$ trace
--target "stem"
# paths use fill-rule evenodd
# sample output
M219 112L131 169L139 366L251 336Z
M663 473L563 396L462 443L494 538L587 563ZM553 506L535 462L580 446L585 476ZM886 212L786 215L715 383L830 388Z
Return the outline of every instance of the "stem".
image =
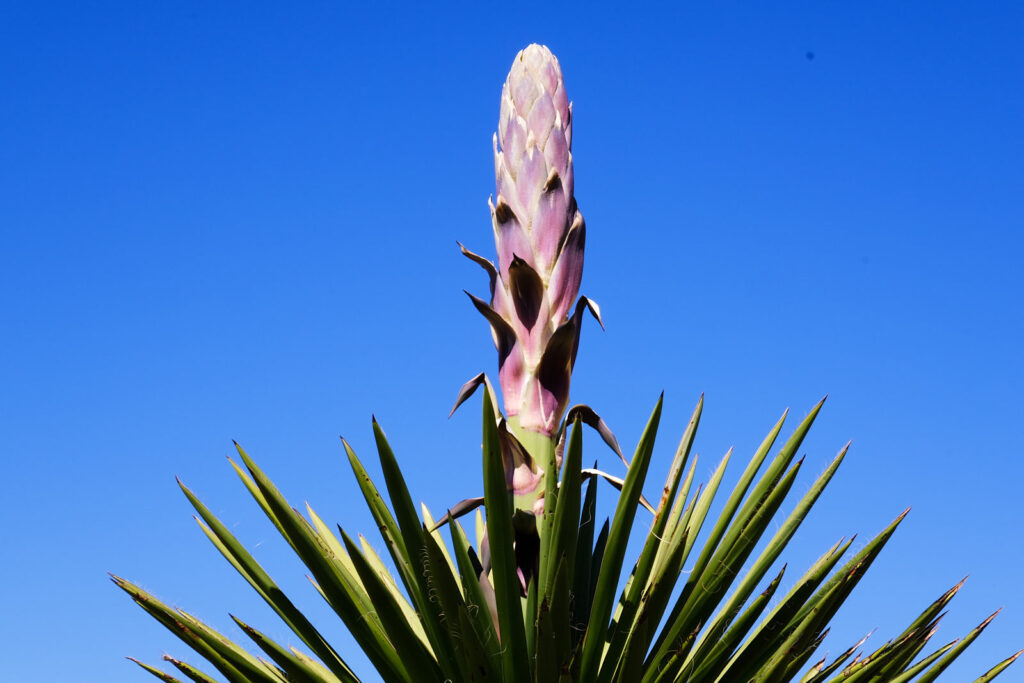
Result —
M534 502L543 495L544 509L541 519L537 520L536 529L540 542L538 569L539 576L535 586L546 586L554 569L551 565L551 546L553 534L549 531L554 522L558 488L558 469L555 451L557 438L540 433L523 429L519 423L518 416L513 416L508 421L508 427L531 456L535 470L544 472L543 479L531 493L523 496L516 496L514 503L516 508L532 512ZM539 601L535 601L534 607L539 607ZM535 619L537 614L527 616Z

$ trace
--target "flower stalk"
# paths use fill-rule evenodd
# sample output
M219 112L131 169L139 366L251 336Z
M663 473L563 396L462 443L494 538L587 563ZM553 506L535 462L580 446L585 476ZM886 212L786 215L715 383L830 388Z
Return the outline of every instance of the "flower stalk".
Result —
M559 63L547 47L534 44L521 51L515 58L502 91L498 130L493 138L496 194L489 202L497 254L497 264L464 250L467 256L485 268L490 275L491 303L473 297L474 303L489 322L499 355L499 379L506 415L523 432L534 432L551 438L556 434L568 405L570 380L578 346L583 307L597 308L584 298L576 302L582 276L586 226L574 196L572 144L572 106L568 99Z

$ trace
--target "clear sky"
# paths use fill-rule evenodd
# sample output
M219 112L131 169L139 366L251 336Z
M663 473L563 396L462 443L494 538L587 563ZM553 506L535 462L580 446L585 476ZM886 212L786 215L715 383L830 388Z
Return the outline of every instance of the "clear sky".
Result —
M948 674L951 681L969 680L1024 645L1022 457L1024 182L1024 10L1019 3L910 2L692 3L629 6L507 3L432 10L427 4L375 3L356 12L345 3L6 3L0 11L0 431L4 499L0 514L0 639L5 681L151 681L122 656L156 662L165 651L189 659L189 651L106 580L112 570L242 639L228 612L292 643L269 611L203 537L173 479L180 474L364 672L368 669L305 580L303 570L245 492L224 458L237 438L297 505L308 499L324 518L376 538L337 439L342 433L372 466L371 413L383 423L417 496L437 510L480 491L479 399L448 421L457 387L482 369L497 375L490 333L461 290L486 295L484 274L457 253L456 239L484 254L494 253L486 199L493 190L491 147L501 83L516 52L530 42L545 43L560 57L575 110L576 194L589 227L583 291L601 303L608 331L586 324L572 396L595 407L631 449L661 389L667 405L648 492L656 490L694 402L707 393L698 444L703 478L729 446L737 447L736 471L786 406L799 418L826 392L830 398L808 442L803 489L851 437L851 455L784 557L799 571L842 535L875 533L909 504L914 510L836 621L825 648L835 654L872 629L877 647L966 573L969 578L935 640L952 641L1001 605L1006 610ZM615 473L616 459L589 434L586 451Z

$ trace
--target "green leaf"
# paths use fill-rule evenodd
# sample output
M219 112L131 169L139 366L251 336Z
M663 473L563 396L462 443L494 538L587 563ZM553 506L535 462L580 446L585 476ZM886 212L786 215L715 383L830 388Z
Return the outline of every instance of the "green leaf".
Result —
M426 576L427 564L426 532L419 517L394 454L379 424L373 419L373 429L383 474L396 519L409 557L409 566L414 579L417 583L416 590L411 591L411 597L420 616L437 661L446 677L454 678L456 674L454 647L447 629L442 622L443 611L438 603L430 599L430 586Z
M941 619L941 615L931 622L923 625L918 629L908 632L887 643L867 657L867 665L855 675L863 676L859 680L852 676L852 680L866 681L879 679L889 680L905 670L924 648L938 629L938 624Z
M311 666L277 643L259 631L231 615L236 624L265 652L269 655L274 662L286 672L289 681L296 681L312 683L331 683L335 680L333 676L325 676L317 669Z
M197 683L217 683L216 680L190 665L185 662L173 658L168 655L164 655L164 660L170 663L177 668L191 680Z
M542 604L550 610L553 621L552 628L553 647L552 658L554 669L547 672L550 680L555 682L563 667L567 669L575 641L571 627L574 611L583 607L584 595L574 596L570 588L571 577L575 576L581 521L581 509L582 421L578 418L574 420L563 464L558 506L550 532L551 540L548 552L552 554L548 565L554 568L549 581L544 587ZM588 555L584 560L589 571L590 560L588 547Z
M603 651L609 619L626 547L652 454L663 403L663 396L661 396L644 431L628 471L615 513L597 581L591 617L587 629L581 654L580 680L588 681L595 680Z
M603 562L609 534L610 526L610 519L606 518L598 534L591 557L591 566L590 570L591 580L588 601L590 605L587 616L587 621L590 621L593 602L597 586L597 577Z
M346 575L344 566L334 556L329 546L301 516L290 505L269 479L241 447L235 446L268 506L279 521L284 534L313 575L325 598L346 624L354 637L378 671L387 680L405 680L405 672L401 659L388 640L377 620L365 618L370 600L360 585Z
M623 651L620 673L623 680L637 681L646 673L651 674L655 671L642 665L643 659L654 636L654 632L666 608L678 576L683 566L686 549L685 537L689 532L684 526L678 530L678 538L671 543L669 553L662 568L656 572L650 587L642 597L638 616L629 633Z
M770 488L751 519L747 519L742 534L736 536L731 547L726 547L725 539L705 571L692 581L695 587L681 613L687 615L680 630L684 633L695 624L703 624L714 605L743 565L791 487L800 464L796 464L788 474ZM848 443L803 497L755 561L727 603L719 609L718 617L703 632L695 647L683 661L684 669L689 661L695 661L703 643L715 641L781 553L843 460L849 445Z
M915 683L931 683L978 637L991 622L999 612L998 610L976 627L966 636L918 678Z
M694 439L703 405L703 396L701 396L682 438L673 461L656 511L654 520L638 560L622 594L609 634L611 638L609 645L605 650L598 679L599 683L609 683L619 664L620 657L635 620L643 593L648 589L652 572L660 549L668 545L662 542L679 486Z
M435 542L438 546L449 567L452 574L457 576L458 572L455 564L450 555L439 530L429 509L424 502L420 502L420 509L424 523Z
M245 468L237 464L232 458L228 457L228 461L239 477L243 484L281 535L294 551L295 549L274 512L269 505L264 495L245 469ZM241 448L237 442L233 442L236 448Z
M805 612L811 609L820 596L830 591L833 585L846 580L848 574L855 573L858 579L874 561L909 512L908 508L875 537L839 570L819 589L815 597L811 598L792 620L791 624L803 619Z
M975 683L986 683L994 679L999 674L1015 662L1024 653L1024 649L1015 654L998 664L973 682Z
M393 647L401 654L404 668L407 673L406 680L415 681L424 675L432 675L436 678L441 678L441 671L433 657L413 630L391 592L348 535L342 530L342 540L363 585L367 592Z
M791 539L824 489L831 480L844 458L849 447L848 443L840 452L826 470L819 476L769 542L755 561L725 605L721 607L716 618L705 631L692 653L699 652L702 641L714 641L725 628L727 623L746 601ZM748 539L756 543L756 538Z
M871 654L849 665L843 674L847 683L863 683L880 680L889 681L905 670L927 643L936 631L938 619L923 628L896 639L888 641Z
M166 683L181 683L180 680L162 671L131 657L125 657L153 675Z
M400 528L366 470L354 451L345 439L341 439L361 491L375 521L405 589L417 607L423 604L419 579L413 569L415 566L407 550ZM433 648L422 622L417 629L427 646Z
M537 617L536 638L533 682L538 683L556 683L558 679L558 657L554 619L551 610L550 596L542 601L538 609Z
M674 645L694 624L694 619L685 617L682 613L691 603L691 593L704 582L705 571L715 558L721 562L724 553L728 553L737 539L744 533L748 522L774 489L788 467L823 404L823 398L801 423L791 437L772 461L741 507L740 506L754 477L766 458L779 433L787 415L782 416L758 448L727 501L693 569L681 595L677 600L668 619L669 626L663 630L654 648L654 656L647 658L650 664L660 667L672 648L674 653L673 658L678 659L679 649Z
M730 680L735 676L752 676L793 631L804 626L809 618L815 623L822 620L827 621L856 585L905 517L905 511L817 589L813 595L808 595L837 561L852 541L822 557L790 592L762 625L733 657L728 666L719 677L718 681Z
M526 596L522 600L523 606L524 630L528 661L534 661L536 654L536 632L538 608L541 601L539 600L540 591L537 584L537 575L531 576L526 592Z
M427 571L426 576L431 593L440 604L443 617L442 625L450 635L454 648L454 660L449 668L456 669L461 673L463 679L486 680L496 674L491 668L487 653L474 628L464 629L463 624L470 624L467 608L455 576L451 571L439 546L430 534L425 534L427 562ZM459 615L465 615L467 619L462 619Z
M774 595L785 572L785 565L764 590L755 598L743 613L736 617L740 605L732 607L736 612L727 612L723 614L728 618L720 620L692 650L693 655L683 663L682 670L694 669L686 675L688 683L701 683L706 680L713 680L728 662L728 658L753 626ZM720 632L728 626L724 633Z
M500 645L488 605L481 584L481 568L473 564L469 552L468 542L459 522L453 521L449 524L455 557L458 567L469 616L475 625L475 630L487 654L491 670L501 671Z
M114 583L127 592L137 604L193 649L205 658L233 683L277 683L278 679L271 668L250 655L237 645L185 612L171 608L137 586L119 577L111 576Z
M967 577L965 577L948 590L930 605L907 628L898 638L906 636L913 632L918 630L927 624L936 620L945 608L955 596L966 582Z
M778 605L769 613L768 617L749 633L744 644L731 655L728 661L714 680L719 681L732 680L731 676L752 675L792 629L788 627L792 618L813 595L815 590L839 561L853 542L853 538L838 543L831 548L814 563L796 583Z
M577 553L572 584L571 624L574 647L581 638L589 618L591 599L591 587L592 583L591 568L594 549L594 531L596 524L596 478L591 477L587 483L577 536Z
M634 661L637 656L635 649L646 655L655 634L655 630L663 615L686 558L689 546L687 538L690 531L689 522L692 516L697 499L695 498L685 509L668 542L665 556L656 564L650 585L641 599L640 611L626 644L623 659L627 661ZM643 673L646 667L638 667L637 672ZM638 628L642 620L646 623L643 629Z
M465 651L469 654L462 667L465 672L468 683L487 683L498 680L498 669L494 668L493 663L485 645L480 639L471 617L467 609L460 609L458 613L458 627L460 635L465 641Z
M671 483L672 488L667 495L664 491L659 507L658 514L671 503L671 509L660 534L665 538L670 539L676 536L676 530L686 508L699 457L695 454L681 485L677 479L688 461L703 405L703 396L702 394L693 415L682 437L666 483ZM661 543L657 550L654 567L655 574L668 555L670 543Z
M803 669L826 638L830 630L826 628L805 648L802 654L799 652L788 658L788 663L783 666L780 680L789 681L795 680L800 670Z
M826 679L830 674L839 669L850 657L854 655L870 636L869 634L835 658L831 663L826 666L827 657L823 658L820 663L811 669L799 683L820 683Z
M798 461L772 490L751 521L748 530L730 547L721 547L701 574L695 579L692 574L683 595L689 590L689 595L676 621L670 627L675 632L685 634L695 633L704 624L743 564L792 485L800 466ZM687 652L681 650L672 656L670 668L680 668L685 664Z
M178 484L203 521L196 520L204 532L229 562L305 644L313 650L336 676L343 681L352 682L357 680L354 673L347 664L290 600L230 531L179 479Z
M581 423L579 419L574 422L565 456L561 486L559 492L558 507L553 517L551 528L551 543L547 551L554 554L552 565L556 569L564 561L566 575L574 573L580 518L581 483L580 476L582 457L582 430ZM548 581L543 587L542 597L551 598L555 583L555 571L552 571Z
M692 513L683 528L686 532L687 539L683 557L686 562L707 518L708 513L716 495L733 452L731 447L723 457L706 486L699 490L695 498L695 506ZM691 574L697 570L696 566L690 570ZM710 544L711 538L705 543ZM678 527L674 533L679 533Z
M367 561L374 569L384 585L388 588L414 632L428 650L432 652L431 646L418 613L405 597L380 557L372 547L365 537L360 534L359 539L364 556Z
M507 487L496 422L489 393L486 388L483 403L483 464L485 505L487 512L486 526L492 561L492 568L502 650L503 676L506 681L527 681L530 674L530 669L523 626L523 616L520 598L521 589L516 571L513 546L512 497Z
M573 653L573 642L570 627L570 608L571 596L569 588L569 566L563 559L559 562L555 577L555 586L552 597L552 614L555 627L555 658L560 674L569 670Z
M385 502L354 451L346 440L342 438L343 445L361 491L402 579L406 589L411 595L418 589L418 584L410 575L411 562L400 530Z
M690 570L690 575L681 595L679 596L644 665L645 674L644 681L649 682L655 680L656 672L661 670L661 665L667 650L673 642L678 646L672 649L674 656L678 656L680 640L689 636L683 632L681 622L684 617L681 611L695 584L695 573L702 569L699 559L697 565ZM722 459L713 474L706 488L695 496L694 504L686 522L674 525L673 538L685 539L680 558L683 563L688 558L697 536L700 532L721 482L732 452L731 448ZM714 533L724 533L724 526L720 532L714 531L707 544L718 541L714 538Z
M908 683L912 680L955 646L957 641L952 641L907 669L887 683ZM845 681L848 676L848 670L854 665L851 665L839 675L829 680L834 682ZM816 678L812 683L818 683L823 678Z
M831 616L829 612L840 604L847 593L847 584L856 582L852 574L846 577L843 582L837 583L806 615L802 621L790 630L786 638L777 646L764 663L756 672L750 680L755 683L765 683L776 680L783 680L782 674L792 665L798 665L807 659L820 641L820 636L824 626Z

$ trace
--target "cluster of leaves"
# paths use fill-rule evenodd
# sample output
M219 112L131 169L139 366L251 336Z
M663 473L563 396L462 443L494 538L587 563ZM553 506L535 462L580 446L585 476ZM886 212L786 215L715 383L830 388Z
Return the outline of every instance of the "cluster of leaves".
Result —
M689 457L704 401L699 401L674 457L640 555L620 591L625 556L651 458L661 413L660 398L628 467L613 517L596 526L596 477L584 485L580 418L569 426L560 469L554 455L546 485L544 514L538 518L539 568L525 589L517 568L517 527L522 521L506 482L501 441L509 436L488 392L483 402L483 458L485 523L477 510L476 550L454 518L446 528L451 551L425 505L418 515L397 461L378 423L373 426L390 509L349 444L344 444L354 473L396 569L398 582L362 536L358 543L339 527L336 535L308 505L308 519L290 505L266 475L239 446L243 466L231 461L249 492L309 570L316 589L344 622L382 680L409 683L426 681L655 682L725 683L739 681L822 683L925 683L933 680L986 628L991 616L963 638L923 654L959 583L926 608L903 632L871 653L861 652L862 641L836 657L811 663L833 616L887 543L906 512L845 561L854 539L839 540L779 597L786 568L768 574L845 456L845 447L783 519L773 523L802 466L796 453L822 405L815 406L773 457L769 457L784 424L785 413L761 443L699 545L695 543L703 530L730 457L728 452L705 485L693 486L697 459ZM114 576L115 583L231 682L356 682L356 673L209 509L182 485L208 538L311 652L281 645L235 617L237 624L266 656L258 657L187 613L170 607L130 582ZM188 663L166 657L189 681L215 681ZM989 682L1016 659L1017 653L976 680ZM164 681L178 681L174 676L140 662L143 668Z

